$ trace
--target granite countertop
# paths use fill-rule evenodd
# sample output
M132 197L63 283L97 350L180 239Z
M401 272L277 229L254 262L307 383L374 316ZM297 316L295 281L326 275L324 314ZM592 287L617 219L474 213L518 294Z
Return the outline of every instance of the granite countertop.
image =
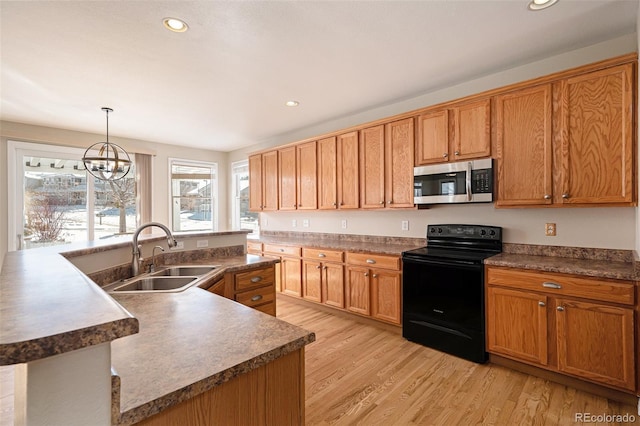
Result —
M64 258L56 250L37 249L6 253L0 276L0 366L28 362L90 346L112 341L138 332L138 320Z
M120 406L115 408L120 414L117 424L132 424L212 388L288 353L299 349L315 340L314 334L265 314L199 288L193 287L179 293L151 294L121 294L113 296L119 303L133 313L140 321L140 333L112 342L112 365L120 380Z
M636 280L637 276L634 262L629 262L594 259L571 258L563 257L523 254L509 253L502 253L484 260L485 265L507 267L570 274L589 276L594 277L627 280Z
M405 251L425 246L425 239L384 237L360 241L337 238L328 238L323 236L326 234L320 234L316 236L312 234L304 236L248 236L248 241L254 241L269 244L279 244L321 249L330 249L348 252L381 254L394 255L398 256Z

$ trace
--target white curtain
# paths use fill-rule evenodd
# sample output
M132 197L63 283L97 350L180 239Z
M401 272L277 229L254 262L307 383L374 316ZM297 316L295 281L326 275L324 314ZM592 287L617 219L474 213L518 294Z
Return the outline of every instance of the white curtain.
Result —
M136 202L137 214L137 225L139 225L150 222L152 219L152 195L153 191L152 184L152 155L135 153L136 176L137 192ZM151 231L148 227L145 231Z

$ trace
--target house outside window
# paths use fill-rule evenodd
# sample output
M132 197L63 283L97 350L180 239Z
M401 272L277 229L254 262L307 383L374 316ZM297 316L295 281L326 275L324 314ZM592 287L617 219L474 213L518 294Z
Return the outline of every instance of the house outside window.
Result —
M214 231L218 230L217 200L218 186L217 175L217 164L177 159L170 159L171 216L172 230L176 232L183 231Z

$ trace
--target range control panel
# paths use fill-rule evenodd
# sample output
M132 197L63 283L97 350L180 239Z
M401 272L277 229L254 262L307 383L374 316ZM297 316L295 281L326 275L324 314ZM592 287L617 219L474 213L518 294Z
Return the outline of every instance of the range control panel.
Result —
M427 239L441 239L445 238L454 239L475 239L502 241L502 228L500 227L479 225L467 225L445 224L443 225L429 225L427 228Z

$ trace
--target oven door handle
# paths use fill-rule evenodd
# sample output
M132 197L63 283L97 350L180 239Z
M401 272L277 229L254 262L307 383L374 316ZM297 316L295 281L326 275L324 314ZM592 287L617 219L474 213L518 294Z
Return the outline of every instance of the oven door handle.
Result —
M472 169L472 164L471 162L467 162L466 181L466 189L467 199L469 202L472 201L471 179Z
M418 263L424 265L444 266L453 267L458 267L472 269L483 268L483 263L476 262L463 260L449 261L444 261L428 259L402 258L403 262Z

